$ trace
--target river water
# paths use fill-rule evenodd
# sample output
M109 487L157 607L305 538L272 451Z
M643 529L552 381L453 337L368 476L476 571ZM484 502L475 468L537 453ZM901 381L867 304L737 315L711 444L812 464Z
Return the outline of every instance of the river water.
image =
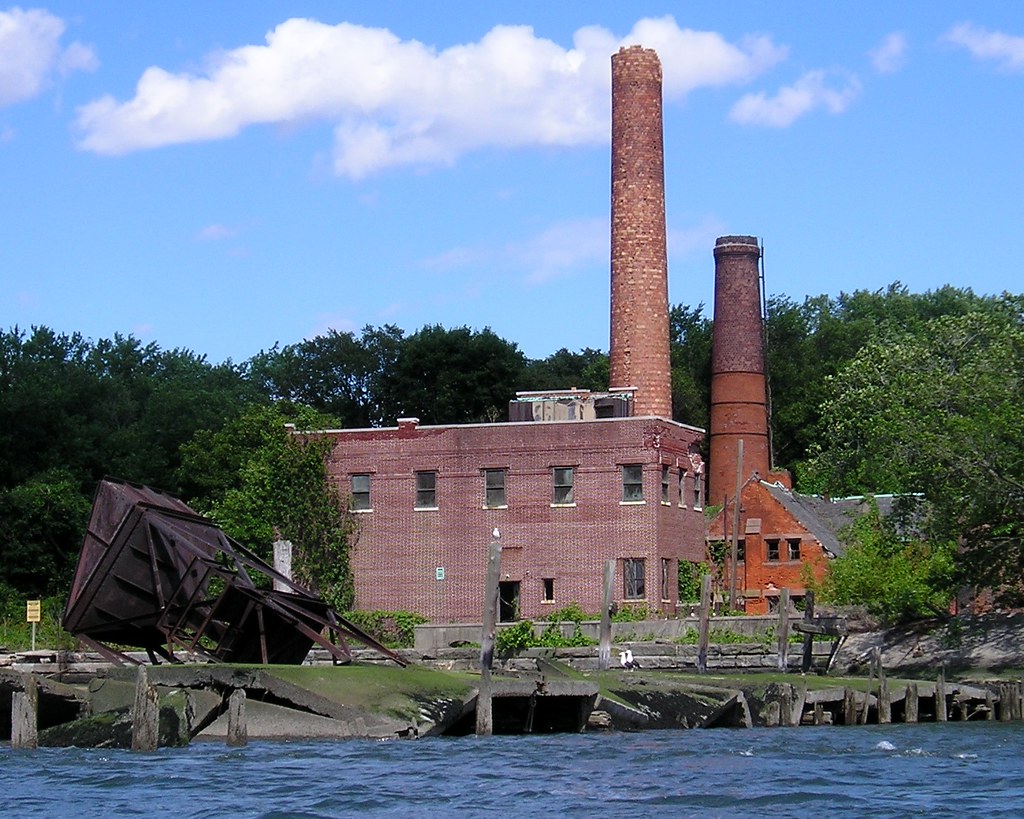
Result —
M244 817L334 817L358 813L374 816L681 816L722 817L743 815L856 817L907 816L1024 816L1024 724L962 723L783 729L658 731L624 734L547 735L445 738L410 741L274 742L254 741L241 750L207 742L148 754L103 750L55 749L16 751L0 746L0 808L5 816L80 819L111 816Z

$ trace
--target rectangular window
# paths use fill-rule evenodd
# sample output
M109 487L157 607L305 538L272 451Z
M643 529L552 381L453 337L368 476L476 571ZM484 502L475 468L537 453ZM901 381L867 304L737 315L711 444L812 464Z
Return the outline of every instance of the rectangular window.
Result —
M415 473L416 489L415 508L420 509L437 509L436 494L436 472L430 471L419 471Z
M353 511L363 511L372 509L371 503L370 490L371 476L368 474L355 474L351 476L351 483L350 506Z
M745 562L745 540L740 538L737 542L737 562Z
M623 493L622 498L623 502L641 502L644 500L643 491L643 473L642 464L622 465L622 479Z
M788 555L788 559L792 561L800 560L800 538L787 538Z
M665 504L670 504L671 500L670 496L671 492L670 486L671 482L670 477L670 468L666 465L662 465L661 488L661 501Z
M664 602L670 600L670 591L671 563L670 559L663 558L661 561L661 598Z
M679 475L678 485L679 501L679 505L685 508L686 504L686 498L687 498L685 486L686 480L686 472L681 469Z
M574 496L574 468L570 467L555 467L553 470L553 496L552 503L555 505L570 505L575 503Z
M624 588L624 598L632 600L645 598L645 560L641 558L628 558L623 560Z
M554 602L554 578L545 578L543 581L543 602Z
M780 548L779 550L780 543L778 539L768 539L765 541L766 545L766 557L767 561L778 561L780 558Z
M488 469L484 471L484 486L485 492L484 505L488 508L498 508L506 506L505 481L505 469Z
M694 474L693 491L693 497L694 509L701 509L703 506L703 483L702 476L699 472Z

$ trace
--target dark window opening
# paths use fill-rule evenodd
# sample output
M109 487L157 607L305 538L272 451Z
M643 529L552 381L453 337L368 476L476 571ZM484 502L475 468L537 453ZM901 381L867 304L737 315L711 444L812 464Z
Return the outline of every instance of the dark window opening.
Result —
M415 506L419 509L432 509L437 508L436 495L436 472L430 471L416 472L415 476L416 482L416 493Z
M553 469L553 498L552 503L558 505L568 505L574 503L574 469L571 467L557 467Z
M800 547L800 538L787 538L788 555L788 559L792 561L801 560Z
M554 578L545 578L543 581L543 598L544 602L554 602Z
M370 494L370 474L356 474L351 476L351 487L350 506L352 510L368 510L372 508Z
M520 602L520 581L501 581L499 584L499 622L509 622L518 620L519 616Z
M670 496L671 492L670 485L670 468L666 465L662 465L661 490L661 497L662 503L669 504L671 501Z
M702 508L703 504L703 483L702 476L699 472L694 474L693 490L694 508L697 509Z
M629 599L642 599L646 597L645 582L645 560L641 558L628 558L623 560L624 578L624 598Z
M767 561L778 561L780 558L780 543L778 539L769 539L765 541L766 545L766 557Z
M484 471L485 496L484 501L485 507L491 508L502 507L506 505L505 481L505 470L501 469L489 469Z
M634 502L643 501L643 474L642 465L624 465L622 468L622 475L623 493L622 500L625 502Z

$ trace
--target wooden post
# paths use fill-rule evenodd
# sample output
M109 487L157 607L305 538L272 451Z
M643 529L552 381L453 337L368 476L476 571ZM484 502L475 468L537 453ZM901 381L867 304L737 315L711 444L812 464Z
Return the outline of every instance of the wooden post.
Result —
M935 717L937 722L946 722L948 717L946 697L946 688L945 684L944 671L941 671L937 679L935 690Z
M1010 685L1003 683L999 685L999 721L1010 721L1012 718L1012 709L1010 701Z
M905 699L905 723L917 723L919 710L919 696L918 687L916 682L910 682L907 687Z
M806 674L811 668L813 657L813 649L814 635L806 632L803 637L803 652L801 666L801 671ZM814 594L813 590L807 590L805 594L805 598L804 623L809 624L813 622L814 616Z
M731 547L729 602L730 613L736 610L736 590L738 555L738 532L740 523L743 464L743 439L737 441L737 462L736 491L734 499L733 524Z
M985 694L985 704L986 714L985 719L990 721L995 719L995 702L991 689L986 689Z
M859 715L859 724L866 725L868 721L870 699L872 686L874 680L875 664L873 661L869 666L869 675L867 684L864 695L863 704L863 708Z
M154 686L148 683L147 670L145 665L138 665L135 695L132 711L132 728L131 751L154 752L158 748L159 732L159 697Z
M780 725L783 727L793 727L799 724L797 720L796 723L793 718L795 693L794 687L789 684L781 684L780 689Z
M789 605L790 593L788 588L784 588L780 591L777 629L778 651L778 667L781 672L786 673L788 664L789 620Z
M234 689L231 693L228 700L226 744L230 747L246 747L248 741L246 709L246 693L244 689Z
M844 712L843 724L848 726L857 724L857 704L854 691L849 688L844 688Z
M1024 684L1018 682L1011 685L1011 691L1013 699L1013 714L1015 719L1019 720L1024 719Z
M11 704L11 749L34 749L38 747L38 690L36 678L31 674L21 674L22 690L13 692Z
M709 635L709 626L711 606L711 591L712 577L708 573L702 577L701 586L701 595L698 644L697 669L699 673L705 673L707 669L707 658Z
M816 726L822 726L825 722L823 705L819 702L815 702L813 706L813 724Z
M603 580L602 608L600 630L599 657L599 670L608 670L610 665L611 645L611 611L613 595L615 568L615 560L609 560L605 562Z
M481 642L481 677L476 710L476 735L488 736L493 733L492 693L491 688L491 668L493 661L499 590L501 547L500 541L496 537L489 545L488 567L484 592L482 637Z

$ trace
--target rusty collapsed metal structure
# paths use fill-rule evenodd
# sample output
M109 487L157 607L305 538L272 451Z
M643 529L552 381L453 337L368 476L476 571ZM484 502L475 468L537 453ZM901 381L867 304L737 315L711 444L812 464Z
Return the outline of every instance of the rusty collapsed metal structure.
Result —
M321 598L289 579L175 497L155 489L108 478L100 482L95 493L90 519L63 617L63 628L111 661L121 664L136 661L111 646L131 646L144 649L152 661L180 662L176 649L219 663L301 664L314 644L326 649L337 663L352 661L348 638L355 639L404 666L407 662L331 609ZM284 585L285 592L260 587L254 579L260 575Z

